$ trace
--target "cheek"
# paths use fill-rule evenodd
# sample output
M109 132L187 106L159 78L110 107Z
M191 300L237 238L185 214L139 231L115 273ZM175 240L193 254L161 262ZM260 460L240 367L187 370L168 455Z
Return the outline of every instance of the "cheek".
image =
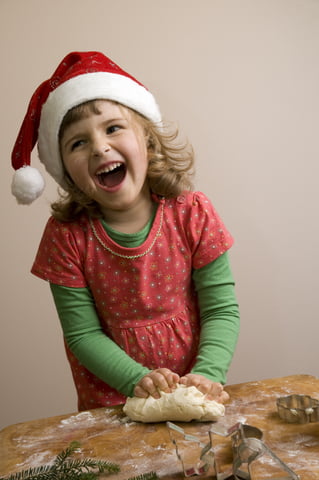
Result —
M81 182L83 179L83 175L81 171L81 170L72 168L74 169L69 169L69 174L75 183Z
M64 161L65 168L71 178L76 185L82 190L87 185L89 176L88 174L87 167L83 165L79 162L71 162L66 161L65 163Z
M140 163L141 169L147 171L149 162L147 148L145 142L141 143L140 142L138 149L138 155Z
M63 158L63 163L66 170L72 178L76 173L77 171L81 169L81 161L73 156L67 156L67 155L61 158Z
M138 153L140 154L137 156L136 169L136 173L140 181L145 181L147 177L149 163L147 153L143 151Z
M137 125L133 131L134 132L132 135L130 146L131 149L134 148L135 152L135 156L139 158L140 162L140 164L144 166L149 164L148 163L148 157L147 138L144 131L143 127L139 125Z
M62 160L65 171L68 173L71 178L73 178L72 172L73 168L73 162L71 162L68 158L64 156L64 158L62 155Z

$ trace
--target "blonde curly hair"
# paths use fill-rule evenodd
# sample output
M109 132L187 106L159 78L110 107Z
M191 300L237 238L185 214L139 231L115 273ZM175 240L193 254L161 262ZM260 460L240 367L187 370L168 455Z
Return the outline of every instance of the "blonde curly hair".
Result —
M123 109L130 112L134 121L141 125L145 134L149 162L147 176L151 192L159 196L167 198L176 197L186 190L192 190L193 186L192 179L194 172L194 153L191 144L186 141L182 143L178 142L179 131L170 124L162 124L158 126L137 112L120 104L117 104ZM84 213L94 218L103 217L98 203L90 198L79 189L65 169L65 180L66 186L65 191L59 191L60 196L58 200L51 204L52 215L60 221L69 222L74 220ZM73 123L88 116L90 113L100 114L97 104L99 100L93 100L75 107L66 114L61 124L59 135L60 141L66 128Z

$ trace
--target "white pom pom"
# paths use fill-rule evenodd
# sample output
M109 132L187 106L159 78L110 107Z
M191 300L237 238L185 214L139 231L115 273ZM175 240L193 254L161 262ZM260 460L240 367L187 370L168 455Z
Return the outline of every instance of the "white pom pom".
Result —
M11 189L12 194L16 197L18 203L27 205L31 203L42 194L45 186L45 182L40 172L36 169L32 167L28 166L24 166L16 171L13 178L12 182Z

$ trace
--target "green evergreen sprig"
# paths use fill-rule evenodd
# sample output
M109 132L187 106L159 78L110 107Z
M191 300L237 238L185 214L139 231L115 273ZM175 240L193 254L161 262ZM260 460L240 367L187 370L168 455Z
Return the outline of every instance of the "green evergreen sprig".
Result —
M150 472L145 474L144 474L134 477L133 477L127 480L158 480L159 478L155 472Z
M0 477L0 480L93 480L97 479L99 475L104 473L109 474L114 473L118 473L120 469L119 465L106 461L88 458L80 459L70 458L80 446L79 442L72 442L66 449L59 453L52 464L35 467L13 474L7 477ZM154 472L150 472L127 480L158 480L158 475Z

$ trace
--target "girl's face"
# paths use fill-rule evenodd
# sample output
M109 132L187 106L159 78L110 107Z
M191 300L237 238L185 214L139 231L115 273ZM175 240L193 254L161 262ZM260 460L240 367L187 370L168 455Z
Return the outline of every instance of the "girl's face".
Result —
M62 135L60 142L61 155L66 169L77 187L89 197L99 203L106 219L108 211L126 211L133 207L138 206L140 202L150 201L150 194L147 182L148 155L143 127L135 120L129 109L106 100L96 102L99 113L91 113L66 127Z

